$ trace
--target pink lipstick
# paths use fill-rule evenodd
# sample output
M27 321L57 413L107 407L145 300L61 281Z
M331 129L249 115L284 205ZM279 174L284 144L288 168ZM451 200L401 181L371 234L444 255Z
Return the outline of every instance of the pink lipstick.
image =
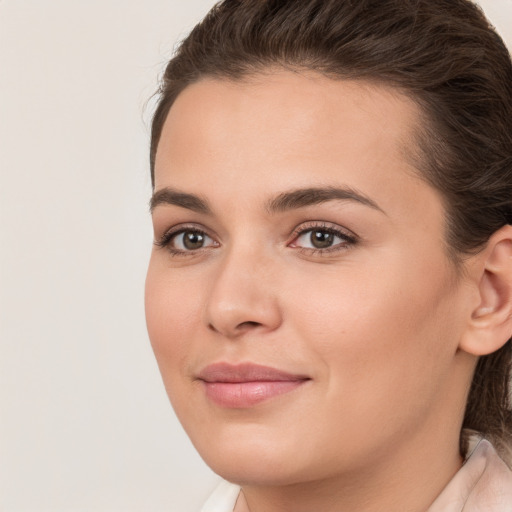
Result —
M311 379L304 375L291 374L274 368L248 363L233 365L226 363L216 363L205 367L199 374L197 379L203 382L206 395L210 400L221 407L232 408L247 408L274 397L292 391Z

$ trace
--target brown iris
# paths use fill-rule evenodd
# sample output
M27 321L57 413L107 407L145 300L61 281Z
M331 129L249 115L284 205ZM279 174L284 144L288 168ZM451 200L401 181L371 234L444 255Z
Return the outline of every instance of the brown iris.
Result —
M334 238L333 234L324 230L313 230L310 235L310 239L312 246L318 249L322 249L330 247L332 245Z
M186 249L191 250L195 250L201 248L204 244L205 237L202 233L193 231L188 231L183 233L183 244Z

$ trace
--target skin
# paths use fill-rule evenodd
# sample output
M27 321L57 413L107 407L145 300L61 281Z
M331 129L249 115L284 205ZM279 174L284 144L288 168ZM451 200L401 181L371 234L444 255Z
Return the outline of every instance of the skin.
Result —
M273 70L240 82L206 79L187 87L172 106L164 127L156 157L155 194L168 187L206 200L211 212L193 211L188 204L157 203L152 214L156 242L172 228L204 231L204 248L188 251L177 234L168 247L154 246L146 282L146 314L149 334L168 395L179 418L202 458L221 476L244 487L236 508L237 512L319 511L425 511L462 464L458 442L465 401L477 356L460 348L468 338L468 319L482 301L475 276L483 267L475 264L476 272L457 273L444 244L445 217L440 194L419 178L405 149L416 143L412 134L419 116L416 106L407 98L386 87L350 81L336 81L311 73ZM218 406L208 399L196 374L208 364L252 362L307 376L311 380L293 391L247 408L233 409ZM315 187L348 187L372 201L373 206L351 199L335 199L303 207L269 212L268 203L289 190ZM334 238L330 251L312 250L309 229L330 227L351 236Z

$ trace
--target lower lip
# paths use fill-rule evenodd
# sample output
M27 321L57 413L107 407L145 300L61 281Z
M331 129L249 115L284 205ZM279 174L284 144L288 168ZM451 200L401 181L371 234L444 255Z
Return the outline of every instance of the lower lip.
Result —
M295 380L291 381L262 381L230 383L220 382L204 382L207 397L213 402L221 407L232 408L247 408L255 405L272 398L292 391L296 389L306 382L306 380Z

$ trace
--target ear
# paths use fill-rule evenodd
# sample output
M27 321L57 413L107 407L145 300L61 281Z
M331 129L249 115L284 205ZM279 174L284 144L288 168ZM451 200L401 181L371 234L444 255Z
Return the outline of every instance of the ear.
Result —
M473 278L477 285L478 299L478 305L472 309L467 330L460 341L459 348L466 352L476 356L488 355L500 349L512 337L512 225L506 225L494 233L489 240L484 250L476 256L476 265L472 267Z

